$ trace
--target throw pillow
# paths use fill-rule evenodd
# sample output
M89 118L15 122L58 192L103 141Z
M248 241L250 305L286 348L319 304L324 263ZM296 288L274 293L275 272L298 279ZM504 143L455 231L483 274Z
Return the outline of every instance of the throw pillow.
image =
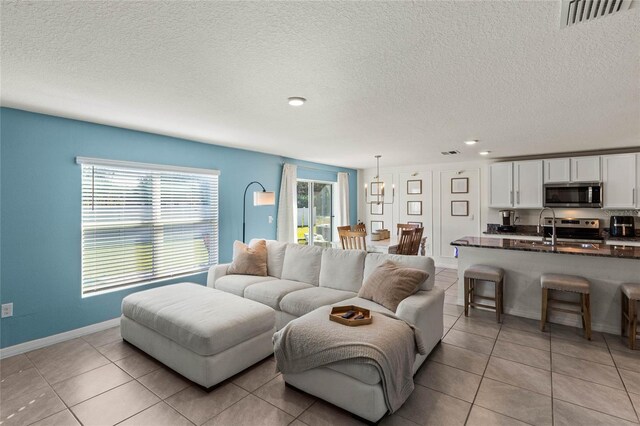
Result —
M235 241L233 250L234 252L233 261L227 270L227 274L237 274L263 276L267 276L267 248L265 240L254 240L249 246L239 241Z
M420 284L428 278L428 273L418 269L398 266L395 262L387 260L376 269L366 280L360 290L357 296L370 300L379 304L394 312L401 301L418 291Z

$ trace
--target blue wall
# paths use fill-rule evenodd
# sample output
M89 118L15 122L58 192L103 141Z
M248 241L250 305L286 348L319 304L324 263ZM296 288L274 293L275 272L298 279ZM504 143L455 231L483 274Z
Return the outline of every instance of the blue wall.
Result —
M1 184L0 215L1 222L0 233L0 298L2 303L14 302L14 316L0 321L1 348L119 317L121 298L135 291L153 287L147 286L81 298L81 173L74 157L80 156L214 169L220 170L220 263L230 261L233 241L242 237L242 196L245 184L257 179L269 190L279 192L283 160L320 169L314 170L299 169L299 177L336 181L337 171L350 171L351 223L356 222L356 171L294 160L272 155L218 146L12 109L2 108L0 112L0 180ZM277 216L277 205L247 208L247 237L276 238L276 222L268 224L267 215ZM187 278L192 282L206 283L206 273ZM168 284L176 281L166 281L156 285Z

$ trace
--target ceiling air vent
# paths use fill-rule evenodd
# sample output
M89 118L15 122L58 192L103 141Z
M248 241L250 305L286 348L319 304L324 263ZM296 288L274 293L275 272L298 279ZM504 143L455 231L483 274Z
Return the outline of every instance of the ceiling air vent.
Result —
M632 0L562 0L561 27L570 26L581 22L585 22L610 15L622 11L629 9Z
M441 154L444 155L456 155L460 153L460 151L456 150L452 150L448 151L442 151Z

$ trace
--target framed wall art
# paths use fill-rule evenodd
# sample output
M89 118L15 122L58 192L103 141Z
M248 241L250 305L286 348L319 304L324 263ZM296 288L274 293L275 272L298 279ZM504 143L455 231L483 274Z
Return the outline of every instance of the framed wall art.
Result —
M407 180L407 194L410 195L417 195L422 194L422 181L423 180L420 179L416 180Z
M371 233L375 232L381 229L384 229L384 222L382 221L371 221L371 224L370 229Z
M407 215L422 215L422 202L420 201L408 201L407 204Z
M465 177L466 178L452 178L451 181L451 194L467 193L469 192L469 188L468 187L469 183L469 179Z
M467 201L451 201L451 216L468 216L469 214L468 209L469 211L469 202Z
M370 204L370 214L373 215L383 215L384 213L384 204L382 203L374 203Z

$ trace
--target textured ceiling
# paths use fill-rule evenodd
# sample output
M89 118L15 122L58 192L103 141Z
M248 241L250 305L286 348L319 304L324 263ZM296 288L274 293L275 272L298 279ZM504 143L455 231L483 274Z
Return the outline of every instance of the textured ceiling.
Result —
M640 146L640 7L635 3L627 12L560 30L560 1L336 2L16 2L3 0L1 23L1 105L344 166L372 167L374 154L381 153L383 166L477 159L477 150L488 149L497 157L634 146ZM297 109L286 105L287 96L308 97L307 105ZM443 157L439 152L452 149L463 151L458 157ZM461 141L471 138L482 140L476 147L466 147Z

